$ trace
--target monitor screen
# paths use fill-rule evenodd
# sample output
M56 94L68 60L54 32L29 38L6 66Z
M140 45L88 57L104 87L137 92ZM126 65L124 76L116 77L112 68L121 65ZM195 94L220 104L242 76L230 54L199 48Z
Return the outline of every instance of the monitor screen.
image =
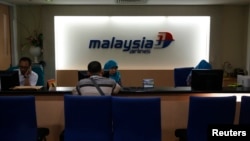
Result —
M85 78L89 78L89 75L87 70L79 70L78 73L78 81ZM103 73L103 77L109 78L109 71L104 71Z
M109 78L109 71L104 71L103 73L103 77Z
M78 81L85 78L89 78L88 71L84 70L79 70L78 73Z
M219 69L194 69L192 70L191 83L191 88L194 90L220 90L222 89L223 81L223 70Z
M13 87L15 86L19 86L20 84L19 79L19 75L17 70L9 71L1 70L0 73L1 86L1 90L8 90Z

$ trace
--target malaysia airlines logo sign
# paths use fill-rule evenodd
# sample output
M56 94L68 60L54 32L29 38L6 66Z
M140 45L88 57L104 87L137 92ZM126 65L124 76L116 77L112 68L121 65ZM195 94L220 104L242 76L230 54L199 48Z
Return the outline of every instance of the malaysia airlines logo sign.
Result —
M158 41L157 46L159 46L159 48L165 48L169 46L172 41L174 41L172 34L168 32L159 32L158 37L157 43Z
M147 39L146 37L142 37L141 39L129 40L124 40L115 38L117 37L113 37L110 39L106 39L102 40L94 39L90 40L89 45L89 49L120 49L124 52L127 52L131 54L141 53L143 54L147 54L151 53L151 50L154 49L163 49L168 47L174 40L172 34L168 32L159 32L156 40Z

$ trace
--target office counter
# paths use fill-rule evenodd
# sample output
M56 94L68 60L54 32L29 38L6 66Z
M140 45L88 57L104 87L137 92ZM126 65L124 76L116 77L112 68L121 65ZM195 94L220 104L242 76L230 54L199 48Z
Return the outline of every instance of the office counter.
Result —
M162 129L162 141L178 141L174 134L175 129L180 128L186 128L187 124L189 98L190 95L198 96L222 96L237 95L237 108L235 120L237 124L239 112L239 100L242 95L250 95L250 88L223 88L223 90L217 91L195 91L188 87L180 87L176 88L172 87L167 87L151 88L143 89L139 87L128 87L123 89L120 93L114 96L135 97L161 97L161 107ZM63 98L64 94L71 94L73 87L58 87L53 90L48 90L45 88L41 90L35 91L0 91L0 96L11 95L11 96L20 95L35 95L36 100L37 122L39 127L47 127L50 129L50 133L46 141L59 141L59 135L64 127L64 103Z
M72 90L75 87L56 87L48 89L46 87L42 87L44 88L38 90L32 89L15 90L3 91L1 89L0 94L1 95L30 95L41 96L39 95L43 96L46 95L51 96L69 94L71 94Z
M225 87L221 90L207 90L203 91L199 90L192 90L191 87L159 87L153 88L133 87L125 87L121 89L121 90L118 94L114 94L113 96L134 95L142 94L145 95L159 95L157 94L164 95L181 94L210 93L250 93L250 87ZM71 94L74 87L56 87L48 89L45 87L39 90L24 90L26 89L21 90L17 90L1 91L0 89L0 96L3 95L30 95L41 96L45 95L52 96L68 94Z
M182 94L191 93L249 93L250 91L250 87L246 88L247 87L225 87L221 89L223 90L204 90L206 91L198 90L192 90L191 87L162 87L152 88L134 87L126 87L121 90L121 92L117 95L129 94L133 95L134 94L138 94L142 93L147 94L157 94L168 95L174 93Z

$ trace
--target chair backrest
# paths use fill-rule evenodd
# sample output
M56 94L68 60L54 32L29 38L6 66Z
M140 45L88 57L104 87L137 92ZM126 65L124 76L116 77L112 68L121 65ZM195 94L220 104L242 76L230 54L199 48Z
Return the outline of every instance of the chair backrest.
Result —
M44 79L44 71L42 66L40 65L35 65L37 64L33 65L32 66L32 70L38 74L38 78L37 83L36 85L39 86L44 86L45 85L44 82L45 84ZM8 69L9 70L13 70L18 69L18 66L13 66Z
M138 98L114 97L112 99L112 105L113 123L114 137L113 141L161 141L161 129L160 98L141 98L143 97Z
M32 65L32 70L38 74L38 77L37 84L35 85L40 86L44 86L45 84L44 75L44 71L42 65Z
M236 107L236 96L218 97L202 97L191 96L190 95L188 119L187 134L188 141L207 141L207 133L208 125L215 124L233 124L234 122L235 113Z
M65 95L64 98L65 121L64 141L111 141L112 139L112 116L111 109L112 111L111 101L111 97L109 96L81 96Z
M35 106L35 97L33 96L0 96L0 140L3 141L36 141L37 139L37 124Z
M193 68L194 67L184 67L182 68L174 68L174 81L175 87L182 86L187 86L187 80L188 76L191 72Z
M250 96L242 96L241 98L240 111L239 120L239 124L250 124Z

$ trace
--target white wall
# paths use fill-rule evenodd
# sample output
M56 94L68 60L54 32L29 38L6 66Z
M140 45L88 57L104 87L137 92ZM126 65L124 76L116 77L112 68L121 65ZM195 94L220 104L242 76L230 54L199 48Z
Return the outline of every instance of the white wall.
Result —
M237 5L221 6L166 6L162 5L156 6L108 6L110 5L102 6L92 6L43 6L39 7L31 6L18 6L18 15L23 23L28 27L32 27L34 18L30 15L41 12L42 18L41 20L42 30L44 34L44 53L43 57L47 64L45 70L46 78L55 78L55 51L54 44L55 46L54 33L54 16L211 16L210 50L209 60L215 68L221 68L224 61L228 61L232 63L233 67L237 67L246 68L246 56L247 36L248 10L248 6ZM25 38L23 28L19 26L19 35L20 45L22 41Z
M201 59L209 60L210 19L210 16L55 16L55 50L56 70L81 69L87 69L87 66L90 61L97 60L104 64L106 60L113 59L119 63L119 69L139 69L152 70L172 69L176 67L184 67L196 66ZM97 40L101 42L99 45L91 46L91 40ZM167 43L164 47L164 42ZM102 47L103 44L105 48Z

